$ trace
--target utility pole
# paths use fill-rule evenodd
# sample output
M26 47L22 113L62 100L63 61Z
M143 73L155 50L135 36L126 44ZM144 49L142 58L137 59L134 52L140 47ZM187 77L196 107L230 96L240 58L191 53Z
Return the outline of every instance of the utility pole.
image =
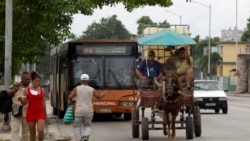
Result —
M5 2L6 6L5 13L5 59L4 66L5 64L4 71L4 89L6 90L10 87L11 83L12 64L12 29L13 23L12 25L13 17L13 0L6 0ZM2 127L3 131L7 131L11 130L10 124L10 114L4 114L4 118Z
M180 25L182 25L182 16L175 13L171 11L167 10L165 10L165 11L174 15L178 17L179 17L180 21Z
M13 0L6 0L6 7L5 14L6 12L5 21L5 60L4 77L4 84L5 90L9 88L11 86L11 82L12 64L12 35L13 17Z
M237 74L235 78L236 84L236 94L239 94L239 91L237 90L238 80L239 80L238 76L239 72L238 61L238 1L236 0L236 21L235 34L235 38L236 36L235 41L236 55L236 60L235 61L236 63L235 64L236 72L235 73Z
M200 2L194 1L192 0L192 2L199 4L207 8L208 8L209 12L209 36L208 51L208 69L207 72L208 70L207 76L209 80L210 78L211 74L210 70L211 71L210 67L211 63L210 65L211 61L210 63L211 58L210 60L211 50L211 4L207 5L204 4Z

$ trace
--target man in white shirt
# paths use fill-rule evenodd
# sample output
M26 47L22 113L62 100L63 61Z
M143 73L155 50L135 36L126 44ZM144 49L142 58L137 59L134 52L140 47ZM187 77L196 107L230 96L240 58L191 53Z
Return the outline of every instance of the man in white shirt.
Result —
M69 96L70 104L72 100L75 96L76 104L75 110L74 114L75 118L73 126L74 130L75 140L78 141L88 141L91 131L92 120L94 112L93 111L93 106L92 99L94 95L97 99L100 99L104 97L105 96L105 92L98 94L96 90L88 85L89 81L89 75L87 74L82 74L80 78L81 81L81 85L77 86L70 94ZM83 130L84 128L84 132Z

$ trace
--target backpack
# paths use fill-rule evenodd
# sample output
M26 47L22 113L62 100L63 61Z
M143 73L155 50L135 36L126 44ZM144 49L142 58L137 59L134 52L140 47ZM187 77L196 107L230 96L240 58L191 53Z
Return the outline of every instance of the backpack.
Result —
M7 95L7 91L1 91L0 94L0 113L6 114L12 111L12 103L13 105L12 101L12 97L11 97Z

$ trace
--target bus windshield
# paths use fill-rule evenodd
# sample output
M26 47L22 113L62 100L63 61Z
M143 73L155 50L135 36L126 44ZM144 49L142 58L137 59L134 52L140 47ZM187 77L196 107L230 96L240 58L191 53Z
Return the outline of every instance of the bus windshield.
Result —
M130 56L124 57L123 55L122 57L116 56L83 56L85 57L79 56L76 60L72 60L71 65L72 63L72 71L70 76L74 76L71 79L71 86L79 85L80 83L80 78L81 74L86 73L90 76L90 81L89 85L95 88L103 88L118 89L122 89L131 88L132 84L131 74L133 69L134 63L134 57Z

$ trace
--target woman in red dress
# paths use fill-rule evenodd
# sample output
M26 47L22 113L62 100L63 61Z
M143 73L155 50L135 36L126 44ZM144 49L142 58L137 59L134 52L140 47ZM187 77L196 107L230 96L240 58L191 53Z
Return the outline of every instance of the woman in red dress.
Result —
M36 129L38 133L38 141L43 141L44 135L44 130L45 122L47 117L46 114L46 110L44 92L44 90L41 86L40 88L41 77L35 72L31 72L30 76L32 84L28 87L25 89L23 98L21 100L23 104L27 104L28 103L26 114L26 121L28 125L29 129L30 137L30 141L35 141L36 139ZM37 126L37 130L36 128Z

